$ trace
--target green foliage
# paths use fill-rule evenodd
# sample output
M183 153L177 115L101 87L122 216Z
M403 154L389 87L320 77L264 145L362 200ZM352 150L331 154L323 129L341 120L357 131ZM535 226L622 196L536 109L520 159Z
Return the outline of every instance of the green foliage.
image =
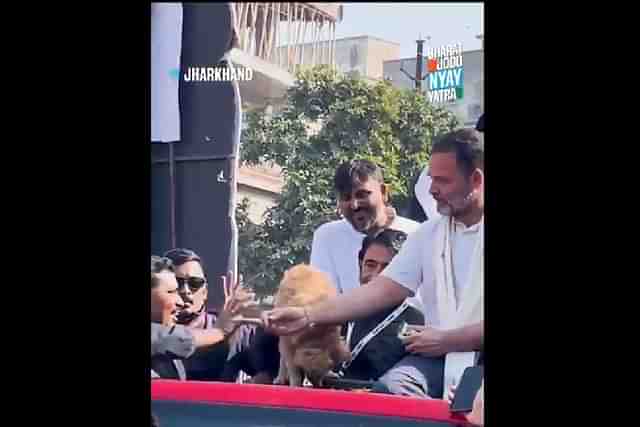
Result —
M369 83L365 80L340 74L327 67L322 66L300 72L295 83L287 92L287 105L282 113L268 119L260 110L246 114L247 129L243 131L241 151L243 163L252 164L272 162L282 167L285 184L275 206L267 211L263 225L252 224L246 215L247 201L243 201L238 209L240 270L259 295L270 295L276 287L284 271L297 263L308 262L313 232L320 224L336 219L336 197L333 191L333 176L338 165L343 162L358 158L368 159L383 167L386 183L390 186L393 204L401 213L413 191L408 186L428 161L434 136L457 128L459 124L454 114L442 108L429 104L423 95L407 90L399 90L387 82ZM318 133L308 132L309 124L323 124Z

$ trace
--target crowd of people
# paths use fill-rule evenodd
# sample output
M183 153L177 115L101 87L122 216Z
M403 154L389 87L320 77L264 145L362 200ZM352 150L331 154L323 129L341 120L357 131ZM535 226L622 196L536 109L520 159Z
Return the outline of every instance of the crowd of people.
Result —
M219 279L225 298L222 309L216 313L207 312L206 305L209 284L202 261L193 250L173 249L163 255L151 257L152 377L212 381L235 381L241 371L250 376L249 382L271 384L277 375L279 363L278 337L323 324L343 324L344 337L352 353L352 360L336 368L339 377L370 382L372 392L438 399L450 398L465 368L483 363L484 171L484 142L478 130L465 128L446 134L434 142L429 166L418 180L416 190L428 218L422 224L400 216L390 204L389 190L379 166L366 160L357 159L339 165L334 182L341 219L321 225L314 233L309 265L328 274L339 292L338 297L307 307L283 307L261 312L261 322L245 323L249 312L256 307L255 295L231 274ZM482 425L483 386L468 419Z

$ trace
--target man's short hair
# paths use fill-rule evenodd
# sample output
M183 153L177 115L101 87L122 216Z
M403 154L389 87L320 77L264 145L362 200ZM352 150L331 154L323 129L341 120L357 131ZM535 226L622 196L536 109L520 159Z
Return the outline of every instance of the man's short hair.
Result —
M167 271L174 272L173 264L171 260L165 257L161 257L153 255L151 257L151 288L156 287L158 283L157 279L157 275L162 272Z
M484 170L484 143L481 134L474 129L468 128L464 128L446 134L438 138L434 143L432 149L432 153L455 153L458 166L466 177L470 176L476 168Z
M485 128L485 114L483 113L478 120L475 129L480 132L484 132Z
M364 182L370 178L374 179L382 184L384 182L382 170L379 166L372 162L367 160L353 160L353 161L342 163L337 169L334 178L334 187L338 194L347 194L352 192L354 182Z
M184 248L175 248L168 251L164 254L164 257L169 258L172 262L174 266L178 267L190 261L195 261L202 265L201 258L192 250Z
M368 249L368 248L374 244L379 244L391 251L393 258L399 251L407 237L406 233L401 231L389 229L385 229L373 236L367 236L363 241L362 246L358 255L359 261L361 264Z

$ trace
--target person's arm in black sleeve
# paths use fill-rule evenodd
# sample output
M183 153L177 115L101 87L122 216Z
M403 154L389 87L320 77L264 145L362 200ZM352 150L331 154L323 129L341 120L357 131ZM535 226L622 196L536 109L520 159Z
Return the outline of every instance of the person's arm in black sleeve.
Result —
M257 328L252 344L248 351L249 360L256 373L256 377L253 382L260 383L271 383L278 373L280 363L279 342L279 337L267 333L261 328Z

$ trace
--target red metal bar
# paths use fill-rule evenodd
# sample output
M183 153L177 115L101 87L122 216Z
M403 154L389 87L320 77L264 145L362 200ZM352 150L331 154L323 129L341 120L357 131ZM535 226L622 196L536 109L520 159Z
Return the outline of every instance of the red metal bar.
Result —
M358 415L385 416L450 423L454 425L469 425L461 415L449 413L448 403L442 400L426 400L408 397L347 391L264 385L206 382L162 380L152 380L151 400L159 400L254 406L341 412L346 412Z

